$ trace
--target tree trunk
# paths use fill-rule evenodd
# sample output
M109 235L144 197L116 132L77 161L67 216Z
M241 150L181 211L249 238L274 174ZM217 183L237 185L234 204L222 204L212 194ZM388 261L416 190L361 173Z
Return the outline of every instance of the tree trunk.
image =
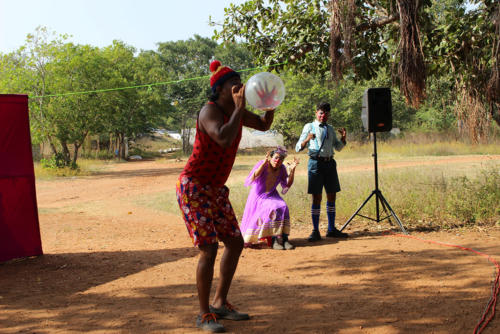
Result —
M108 151L109 153L113 153L114 152L113 147L112 133L110 133L109 136L109 144Z
M183 153L187 155L191 153L190 140L191 134L191 130L188 126L188 117L184 116L182 120L182 127L181 133L182 143Z
M74 142L74 153L72 161L72 165L75 166L76 166L76 162L78 157L78 153L80 145L77 144L77 142Z
M97 144L95 157L97 159L99 157L100 149L100 138L98 135L96 143L96 146Z
M71 161L70 152L67 145L66 141L61 141L62 150L63 156L65 163L66 166L69 166Z
M52 137L48 137L49 145L54 155L56 155L58 153L56 148L51 138Z
M120 160L126 160L127 156L126 155L125 140L125 136L122 134L120 134L119 137L119 156Z
M120 143L119 134L116 134L114 140L114 151L113 151L117 159L120 159Z

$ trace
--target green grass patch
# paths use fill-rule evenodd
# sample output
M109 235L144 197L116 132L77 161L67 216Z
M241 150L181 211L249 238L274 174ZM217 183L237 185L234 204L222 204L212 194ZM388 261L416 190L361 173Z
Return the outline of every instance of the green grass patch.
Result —
M377 150L380 155L381 151L385 157L403 157L426 156L443 156L466 155L476 154L483 155L495 155L500 154L500 145L496 143L477 145L473 145L457 141L444 141L434 142L426 140L425 137L417 137L419 138L401 139L393 139L385 141L381 141L377 140ZM344 159L357 157L370 156L373 152L373 143L369 142L365 143L351 142L339 153Z
M498 225L500 221L499 205L500 201L500 161L492 159L473 162L461 161L458 156L477 155L500 155L500 147L498 143L474 145L452 140L433 141L424 134L378 142L379 186L384 196L406 227L428 226L446 228L468 225ZM346 221L356 210L375 188L373 166L373 143L351 143L341 152L336 153L342 190L337 196L337 222ZM311 196L307 194L307 154L303 152L297 153L289 149L289 159L295 155L302 161L298 168L294 186L283 196L290 209L293 224L310 224ZM248 150L238 155L230 177L227 183L230 189L230 198L237 216L241 218L249 191L242 183L255 163L265 157L265 148L253 152ZM175 214L180 214L175 195L175 188L165 192L146 195L132 200L138 205ZM395 163L430 162L434 160L441 160L443 156L456 156L457 159L446 164L430 164L411 167L385 167L385 164ZM373 196L360 213L366 216L375 217L375 199ZM79 174L92 172L96 167L90 161L81 165L81 170ZM325 200L324 196L321 219L323 223L326 221ZM363 171L358 166L369 166ZM356 216L355 221L361 220L368 221ZM105 169L105 165L97 166Z
M164 212L168 212L174 214L180 214L180 210L177 202L175 189L171 189L173 190L165 191L160 193L144 195L133 200L134 204L152 209L157 211Z
M459 163L444 165L429 165L381 170L379 174L379 188L404 225L409 227L430 226L445 228L467 225L487 225L498 224L500 219L500 174L498 161L477 163ZM372 192L375 188L373 171L347 171L340 173L342 190L337 197L337 220L346 221ZM302 175L297 175L293 186L287 194L283 196L289 207L293 223L310 223L311 195L307 194L307 177L303 172ZM241 218L249 191L243 184L241 175L236 174L230 178L230 198L237 216ZM375 199L373 196L359 213L372 218L376 217ZM326 210L322 207L322 220L326 220ZM340 163L350 165L347 160ZM358 216L354 219L364 219Z
M69 167L59 168L44 168L40 162L34 162L34 167L35 177L40 180L48 180L59 177L67 177L88 176L99 171L106 169L108 162L100 160L80 159L76 162L78 163L78 168L74 169Z
M407 228L429 227L450 228L462 226L487 225L499 224L500 218L500 169L497 160L478 163L457 163L445 165L428 165L381 170L379 176L379 188L395 212ZM375 188L373 170L363 171L347 171L340 173L342 190L337 197L337 220L344 223L351 216ZM292 224L310 224L310 215L311 197L307 192L307 177L303 172L296 176L294 185L287 194L283 196L290 209ZM237 216L241 220L249 190L242 183L253 165L248 164L250 160L257 161L258 157L239 159L233 172L228 182L230 190L230 199ZM144 196L134 202L139 205L179 215L174 189L166 192ZM359 214L375 218L375 197L372 197ZM322 207L321 221L326 222L326 210ZM355 221L361 220L368 221L361 217L355 217ZM340 163L349 165L349 160ZM380 222L387 227L387 221ZM380 217L386 217L382 212Z

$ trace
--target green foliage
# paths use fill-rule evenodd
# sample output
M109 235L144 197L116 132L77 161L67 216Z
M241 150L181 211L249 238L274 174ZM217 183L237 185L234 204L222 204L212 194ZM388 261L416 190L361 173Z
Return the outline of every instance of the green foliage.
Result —
M78 165L77 164L72 162L68 164L63 154L62 153L58 153L47 159L43 158L40 161L41 166L46 169L60 169L69 168L73 170L77 170L78 169Z
M361 121L362 97L365 89L372 87L390 87L390 76L382 70L376 78L368 81L356 82L349 80L336 84L326 79L304 74L281 73L285 83L286 93L285 102L277 109L273 129L283 134L286 146L294 146L305 124L314 120L314 113L317 103L324 101L330 103L332 108L329 122L335 127L345 127L352 138L360 138L367 135L363 133ZM393 116L393 127L399 128L403 131L413 127L417 111L405 104L404 99L396 88L392 92Z
M259 63L272 64L287 62L287 67L296 72L324 75L330 71L331 62L330 43L330 22L332 15L328 0L251 0L239 5L231 4L225 11L225 19L221 29L214 32L214 38L224 41L242 40L249 44L249 48ZM357 0L354 5L355 14L351 22L354 39L348 48L348 40L342 40L343 57L348 50L352 53L350 59L344 59L345 74L355 73L354 80L368 80L374 78L379 70L389 67L398 43L398 28L396 24L381 24L377 23L395 14L396 8L394 1L382 1L368 2ZM347 28L347 17L341 17L342 23ZM421 7L429 6L429 1L421 1ZM342 7L342 13L346 16L347 8ZM340 6L347 6L344 1L340 1ZM422 11L418 17L427 16Z
M437 165L389 169L380 174L380 186L384 195L405 226L409 228L450 228L467 225L471 226L494 225L500 221L500 210L498 206L500 199L500 175L497 164L493 163L479 165L475 171L471 164L457 165L451 170L449 166ZM374 189L374 180L373 171L355 170L350 171L348 167L340 175L342 189L337 198L337 220L345 222ZM307 173L297 174L293 186L284 198L290 208L293 224L310 224L310 210L311 198L307 191ZM252 168L251 158L245 156L230 178L231 200L236 214L241 218L249 190L242 185L241 178ZM337 159L339 166L346 167L352 164L359 165L361 160L356 153L354 158L341 158L342 151ZM375 199L371 199L360 213L369 217L375 217ZM387 228L390 224L384 220L382 228ZM364 221L360 216L353 222ZM253 162L257 161L261 157L254 157ZM326 220L324 213L320 219ZM432 160L432 156L426 159Z
M111 160L116 157L114 153L107 150L102 150L100 151L93 151L95 152L89 151L83 151L80 156L80 158L88 159L103 160Z
M388 66L380 66L385 51L373 51L373 58L354 58L365 63L366 71L346 73L345 80L337 83L332 82L328 73L327 39L324 30L329 19L325 1L272 1L267 4L262 1L250 1L240 6L231 6L226 12L227 21L242 8L240 20L249 20L240 27L248 37L264 32L269 35L248 43L231 42L239 37L234 31L231 36L228 26L215 35L226 39L223 44L198 36L186 41L158 43L158 49L138 52L133 47L117 40L105 48L69 43L66 35L57 35L41 27L28 37L25 45L15 52L0 56L0 93L30 93L30 124L33 143L48 143L53 155L64 158L66 166L76 163L86 138L96 135L109 142L115 139L122 154L125 143L161 127L180 131L194 126L198 113L210 94L208 64L215 58L237 70L280 61L282 56L299 50L303 45L310 46L289 70L274 68L285 82L287 93L284 103L277 109L273 129L283 134L287 145L294 145L305 123L314 119L314 107L320 101L330 102L332 109L331 123L336 127L347 127L349 140L366 139L366 133L362 132L360 119L362 94L367 87L391 87L393 79ZM457 121L453 109L458 97L455 92L455 78L446 64L459 68L459 63L443 63L444 58L449 56L443 43L437 49L439 56L431 61L433 77L428 83L427 101L417 109L408 107L398 89L393 89L393 125L403 130L422 131L453 131ZM452 0L443 2L439 11L427 12L439 28L432 36L432 45L438 38L446 40L444 31L462 29L456 22L448 23L449 18L462 16L463 1ZM471 18L480 21L486 32L483 43L492 40L488 30L492 24L481 20L485 8L490 9L492 3L487 1L470 14ZM153 85L141 88L114 90L119 87L127 87L157 82L174 82L168 85ZM110 143L105 150L98 153L101 158L113 157L114 143ZM388 42L380 47L390 53L394 51L394 45ZM473 47L472 54L482 59L486 53ZM261 69L241 73L243 81ZM363 36L367 41L382 32L370 32ZM99 93L70 94L107 89L113 90ZM71 93L60 97L47 97L47 94ZM477 30L471 35L457 35L473 38L479 36ZM261 50L255 58L248 48L254 52ZM97 154L85 152L85 156L91 157ZM394 33L388 27L384 34ZM368 14L365 3L362 12Z
M482 171L479 177L472 179L465 176L452 179L449 186L454 190L447 199L447 206L451 215L456 218L468 224L474 224L482 221L495 220L499 221L500 212L500 208L498 204L500 200L500 170L491 168L493 169Z
M160 43L158 51L144 51L137 54L134 48L116 40L108 47L98 48L87 45L76 45L66 42L67 36L51 34L46 28L38 27L34 35L29 35L26 44L15 53L0 56L0 93L28 93L30 97L30 114L33 143L49 142L53 155L64 158L66 165L76 164L80 149L88 135L112 137L117 140L120 155L123 159L125 142L160 127L167 127L173 131L193 127L197 112L206 101L209 94L208 76L210 60L216 57L237 69L253 66L249 54L241 44L225 48L207 38L198 37L187 41ZM145 83L172 82L181 81L170 85L153 85L149 87L117 90L116 88L140 85ZM198 78L194 80L182 81L182 79ZM46 96L61 94L64 96Z
M351 7L351 1L301 0L251 0L239 5L231 5L225 9L225 18L221 29L215 31L214 38L224 41L243 40L258 62L265 64L279 64L286 63L285 68L295 73L325 77L330 70L336 80L343 77L346 81L364 83L377 77L382 72L393 73L389 85L400 84L408 102L415 102L416 106L424 95L417 79L431 78L426 87L427 95L431 100L424 107L416 119L416 124L442 129L451 126L455 119L450 109L460 116L463 126L469 130L468 135L475 141L488 136L489 120L492 116L500 125L498 88L500 84L498 73L499 51L498 18L499 2L494 0L477 0L473 1L457 0L421 0L415 14L418 36L402 36L401 22L403 15L398 12L402 1L355 1ZM425 66L403 68L396 72L403 58L401 44L413 42L415 38L423 44L413 52L423 53ZM280 126L287 137L297 129L293 122ZM341 34L332 40L335 26L340 27ZM347 114L353 110L348 108L342 111ZM337 10L332 10L329 5L338 6ZM474 8L467 10L466 6L472 4ZM444 95L436 93L445 90ZM463 107L464 101L470 104Z

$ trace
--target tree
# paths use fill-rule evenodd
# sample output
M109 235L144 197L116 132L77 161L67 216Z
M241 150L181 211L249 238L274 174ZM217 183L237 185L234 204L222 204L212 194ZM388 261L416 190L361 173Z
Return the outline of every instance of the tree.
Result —
M380 68L388 66L396 51L399 55L399 70L401 86L411 104L418 104L423 95L423 80L426 71L422 71L423 59L418 38L418 27L417 12L422 9L411 5L413 1L397 1L313 0L271 0L267 6L263 0L253 0L238 6L232 5L226 10L226 16L221 31L215 33L215 38L233 41L237 38L243 38L259 61L268 64L285 63L295 71L314 73L323 75L329 71L335 80L339 80L351 71L355 74L352 78L359 80L373 78ZM419 65L418 72L408 76L407 72L413 70ZM399 32L396 23L400 21L406 24L401 24L403 31ZM428 0L423 0L422 6L428 5Z
M358 82L347 80L337 84L324 78L318 78L313 75L284 73L282 74L285 84L287 95L282 105L277 109L273 128L283 134L286 146L294 146L305 124L313 120L316 103L324 101L330 103L332 107L330 121L334 127L346 127L351 136L364 137L361 121L362 102L360 98L367 87L383 87L390 85L391 79L388 73L380 72L377 78L368 81ZM392 92L393 112L393 125L403 130L409 129L413 124L416 113L415 109L405 104L404 99L397 88Z
M46 28L39 27L34 35L28 35L27 43L16 52L3 57L6 61L7 66L2 66L3 73L7 74L8 84L2 85L2 91L20 93L30 93L30 113L33 142L48 142L54 155L59 156L65 166L76 166L78 151L88 133L94 127L97 120L97 100L93 95L87 94L60 96L50 96L57 93L85 91L95 89L97 83L101 81L101 72L97 49L89 46L82 46L63 42L68 36L61 35L50 42L51 35ZM72 144L74 151L72 156L68 144Z
M210 75L209 65L212 60L217 59L223 63L229 65L235 70L247 68L253 66L250 54L244 46L235 43L220 46L212 40L195 35L194 38L185 41L167 42L158 43L158 55L165 81L173 81L177 80L180 82L163 87L164 98L173 112L169 114L171 120L183 134L183 149L186 154L190 151L189 138L191 134L190 129L194 126L199 111L210 95L209 79Z
M95 126L97 105L95 97L90 94L75 94L77 95L58 96L39 98L45 106L47 125L51 130L53 138L58 140L61 150L62 157L66 166L76 166L78 151L90 130ZM100 74L97 49L89 46L83 46L66 43L59 46L53 50L51 62L48 67L52 74L48 87L54 93L87 91L92 90L101 79ZM70 153L69 143L73 145L73 154Z
M401 91L410 105L418 108L425 96L426 80L429 75L442 76L445 68L453 64L455 70L460 69L459 74L461 78L453 88L458 96L464 88L470 101L484 110L488 110L499 123L498 109L500 85L498 72L499 52L499 2L494 0L470 1L478 6L473 10L466 10L466 0L439 1L435 0L374 0L370 1L352 0L254 0L226 8L226 15L220 31L216 31L214 37L226 41L244 40L260 64L286 64L285 67L297 72L312 73L323 76L329 71L335 82L345 78L356 80L372 79L382 69L392 69L394 83L399 85ZM479 65L479 73L474 74L474 65ZM478 89L472 89L479 78L480 84ZM479 112L481 118L488 119L489 115Z
M149 91L144 88L125 88L144 84L145 76L140 72L148 73L154 65L146 55L135 57L135 48L131 47L120 41L113 41L113 45L103 48L103 56L106 60L106 65L103 69L105 78L101 83L103 89L116 89L101 95L102 103L102 116L100 120L101 126L100 131L113 134L118 141L118 150L120 159L126 159L126 148L129 139L141 134L150 132L159 121L161 111L157 108L158 100L148 95Z
M499 2L494 0L478 1L470 1L477 5L471 9L464 8L465 1L454 0L443 3L441 10L433 12L433 22L435 22L435 29L426 35L428 42L426 46L426 53L430 55L431 73L437 76L450 76L454 83L453 87L456 95L455 112L459 121L460 129L468 135L475 142L486 139L492 117L500 126L500 79L498 66L500 62L500 7Z
M12 92L16 93L28 93L32 96L41 96L50 94L55 92L53 85L56 75L52 66L57 51L68 37L68 35L57 35L44 27L37 27L34 34L28 34L25 45L20 48L17 52L13 53L9 56L15 65L10 70L10 80L12 83L8 89L20 89ZM55 129L51 126L54 115L53 111L48 106L47 100L42 98L30 99L30 113L32 134L37 142L42 142L47 141L53 153L57 155L58 151L56 146Z

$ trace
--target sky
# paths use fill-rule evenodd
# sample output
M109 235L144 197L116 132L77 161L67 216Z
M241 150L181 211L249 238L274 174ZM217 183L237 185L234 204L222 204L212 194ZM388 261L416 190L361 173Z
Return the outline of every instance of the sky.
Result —
M224 8L229 7L230 3L241 4L246 0L0 0L0 53L8 53L16 50L25 43L27 34L35 32L36 27L43 26L58 34L68 34L73 36L69 40L78 44L88 44L99 47L111 45L113 40L120 40L134 47L138 50L155 50L157 42L164 42L191 39L195 34L205 37L211 37L215 28L208 25L210 15L213 21L222 23L224 18Z

